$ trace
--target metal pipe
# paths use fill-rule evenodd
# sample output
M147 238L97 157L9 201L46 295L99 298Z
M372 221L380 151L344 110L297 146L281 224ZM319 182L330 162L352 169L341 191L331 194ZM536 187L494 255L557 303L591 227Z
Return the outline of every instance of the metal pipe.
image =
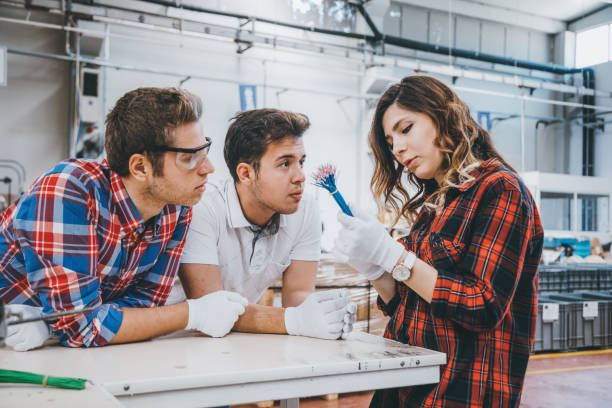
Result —
M539 152L539 129L540 125L544 125L544 128L552 123L556 123L557 121L552 122L547 120L545 120L541 119L536 122L535 127L535 132L534 151L535 149L534 158L534 170L538 172Z
M237 79L233 79L206 76L196 73L189 73L173 72L129 65L111 63L101 60L81 58L82 63L88 63L120 69L164 75L185 77L190 76L197 79L238 84L243 82ZM302 92L341 97L347 96L352 98L364 100L374 99L372 97L359 94L327 92L328 91L320 91L304 88L290 87L282 85L267 84L267 88L282 89L288 89ZM540 103L581 108L587 108L609 112L610 106L605 106L586 105L578 103L539 98L524 96L525 100L529 102ZM74 59L66 56L61 56L54 54L44 53L7 48L7 52L12 53L37 57L63 60L68 61L74 61ZM498 96L513 99L521 98L521 96L502 92L485 90L466 87L452 86L453 90ZM255 83L256 86L263 86L263 83Z
M366 23L370 29L373 33L376 40L376 41L380 40L384 38L384 36L378 29L373 21L369 15L365 10L363 4L359 3L361 4L356 4L354 5L360 13L366 22Z
M521 172L524 172L526 170L525 165L525 144L526 146L525 137L526 139L525 132L525 102L524 95L522 95L521 102L521 110L520 114L521 120L521 139L520 137L521 145Z
M485 90L465 87L457 86L453 86L451 87L457 91L462 91L481 94L497 96L504 97L512 99L519 99L524 98L527 102L544 103L555 105L572 107L583 108L588 108L596 110L609 110L609 106L605 106L587 105L579 103L560 101L534 97L511 94L506 93L502 92Z
M594 176L594 140L595 130L593 126L588 126L595 122L595 118L593 115L593 110L587 107L583 107L583 127L582 131L583 139L582 160L583 158L582 174L585 176ZM594 70L589 68L583 70L583 83L586 88L594 88L595 85ZM583 102L586 104L591 104L595 102L595 97L586 94L583 98ZM585 210L583 207L583 213Z
M242 79L236 79L216 77L202 75L198 73L187 73L168 71L122 64L117 64L95 59L80 58L81 63L87 63L119 69L163 75L183 77L190 76L196 79L237 84L243 83ZM343 97L347 96L356 99L370 99L370 97L358 94L323 91L297 87L290 87L282 85L277 85L266 83L266 88L281 89L287 89L295 91L331 96L338 97ZM75 59L70 57L53 54L30 51L16 50L8 47L7 52L17 54L43 58L56 59L67 61L74 61ZM263 86L263 83L252 83L256 86Z
M400 60L400 55L392 58L379 56L372 56L372 64L399 66L404 68L450 76L481 80L527 87L535 89L543 89L580 95L587 94L595 94L601 97L612 98L612 93L579 87L570 86L560 83L544 80L522 79L521 75L488 74L484 72L471 70L455 66L440 66L439 63L427 64L417 61ZM208 34L177 30L172 28L153 26L153 25L94 16L94 20L108 23L119 24L138 28L170 33L178 35L187 35L205 38L223 38ZM81 29L73 27L32 22L31 25L82 33L84 34L95 31ZM31 22L0 17L0 21L5 21L22 24L29 24ZM279 47L286 48L278 45L277 41L265 41L264 45L275 48ZM110 36L134 38L123 35L112 34ZM300 52L301 50L291 48L290 52ZM351 61L350 57L344 57L343 60ZM355 61L361 63L362 61Z
M21 174L22 180L26 180L26 171L24 166L19 162L15 160L9 159L0 159L0 164L8 164L14 166L19 172Z
M68 27L70 21L72 9L72 4L71 0L65 1L67 0L62 0L62 10L64 13L64 27ZM65 29L65 53L70 56L74 56L74 54L70 48L70 40L71 32Z
M301 30L356 39L368 40L370 36L363 34L350 33L339 31L305 26L268 19L259 17L251 16L244 14L222 11L195 6L187 4L178 3L173 1L155 0L142 0L143 2L164 6L209 14L235 18L245 20L264 23ZM91 5L91 1L77 1L74 3L83 3Z
M365 8L354 5L375 35L359 34L299 25L281 22L274 20L240 14L214 10L185 4L161 0L142 0L146 2L164 6L222 16L244 19L307 31L347 38L360 39L364 40L371 44L381 43L417 50L446 55L451 54L458 57L534 70L543 71L563 75L581 73L582 69L565 67L547 64L543 64L486 54L480 52L440 46L394 36L382 35L371 19Z
M69 157L76 157L76 145L78 140L81 122L80 117L80 86L81 64L80 46L81 40L81 34L76 34L75 54L72 73L73 73L72 84L73 82L72 91L73 109L71 115L71 121L69 143Z
M430 44L394 36L385 36L383 40L385 44L393 45L406 48L446 55L450 53L455 57L470 59L486 62L516 67L533 70L548 72L561 75L581 73L583 69L561 67L556 65L542 64L526 61L492 55L475 51L465 50Z
M22 188L23 184L23 180L22 180L20 175L17 170L13 167L9 165L0 164L0 168L4 168L12 170L17 176L17 180L19 193L20 193L24 190ZM10 205L11 200L10 195L8 198L8 202ZM10 189L10 184L12 184L12 181L10 181L9 186Z
M102 19L96 18L96 20L102 21L106 24L105 37L105 54L104 59L108 61L110 53L110 37L140 41L145 41L152 44L158 44L168 46L174 45L174 43L161 41L160 39L153 40L149 37L142 37L113 33L109 31L110 24L121 24L120 21L112 19ZM67 31L86 35L92 33L99 34L99 31L83 29L76 27L64 26L55 24L41 23L37 22L0 17L0 21L10 22L11 23L29 25L36 27ZM321 65L311 65L302 63L298 64L288 61L277 59L264 58L242 55L241 59L247 59L263 62L292 65L314 69L318 71L321 69ZM331 71L354 76L362 76L363 72L326 66L327 73ZM189 35L189 31L181 33L177 30L168 28L167 31L173 34L180 35ZM74 54L66 42L66 54L74 57ZM157 27L150 26L145 28L156 31ZM201 34L200 37L205 37L210 40L212 36ZM87 61L94 64L99 64L98 60ZM132 26L139 28L143 28L135 22ZM64 58L65 61L74 61L74 58ZM348 61L362 64L362 61L353 61L349 59ZM227 53L216 52L221 55L230 55ZM46 54L41 53L41 57ZM232 51L231 56L235 55Z
M215 40L223 39L216 35L178 29L147 24L92 15L93 20L105 23L106 27L105 32L105 38L109 39L109 37L124 38L168 45L172 44L158 40L152 40L146 37L139 37L114 33L110 33L109 28L109 24L115 24L142 29L169 33L181 36L187 36ZM67 31L76 33L97 35L101 33L96 30L91 30L65 25L54 24L0 17L0 21L10 22L16 24L21 24L44 28ZM320 43L321 46L334 46L343 48L347 48L346 46L324 43ZM266 58L269 62L274 62L290 64L290 62L277 60L273 60ZM354 75L360 75L362 73L344 70L344 72ZM75 55L68 46L66 55ZM243 58L248 59L263 60L260 58L243 56ZM109 51L109 40L105 45L105 51ZM273 44L270 40L270 46L278 47L278 44ZM294 42L306 42L295 39L290 40ZM108 60L109 52L106 52L104 57ZM228 42L234 42L234 39L227 39ZM343 62L350 59L343 57ZM361 65L361 61L353 61ZM321 69L320 64L315 69ZM298 65L304 66L302 63Z
M575 69L559 66L547 64L543 64L486 54L475 51L465 50L452 47L445 47L394 36L389 36L385 35L380 40L386 44L445 55L452 55L456 57L471 59L498 64L548 72L565 75L566 74L573 74L582 72L582 69ZM370 17L364 7L357 8L366 20Z

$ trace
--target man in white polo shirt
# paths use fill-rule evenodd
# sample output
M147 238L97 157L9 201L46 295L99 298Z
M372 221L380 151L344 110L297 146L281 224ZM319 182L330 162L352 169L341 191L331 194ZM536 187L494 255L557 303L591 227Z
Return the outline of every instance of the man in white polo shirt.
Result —
M305 156L302 135L311 124L305 115L271 109L258 109L237 114L228 130L225 142L224 156L232 177L219 183L209 183L201 200L193 209L193 217L183 255L179 274L182 286L177 282L169 299L169 303L181 301L184 297L195 298L219 290L235 291L248 299L249 305L233 327L235 331L262 333L284 333L330 339L337 339L351 331L354 320L355 306L342 290L315 292L315 281L320 253L321 221L316 203L309 195L303 195L305 176L303 170ZM261 306L256 303L267 288L282 277L282 307ZM218 322L230 331L233 322Z

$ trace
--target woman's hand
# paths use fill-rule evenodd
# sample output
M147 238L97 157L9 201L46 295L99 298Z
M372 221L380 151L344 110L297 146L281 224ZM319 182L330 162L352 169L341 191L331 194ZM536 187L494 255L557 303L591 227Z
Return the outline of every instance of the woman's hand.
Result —
M370 280L378 279L385 271L391 271L398 261L405 249L403 245L393 239L388 233L384 227L377 219L351 207L351 210L355 216L351 217L339 211L337 218L342 226L335 243L335 251L346 258L348 264L357 269Z

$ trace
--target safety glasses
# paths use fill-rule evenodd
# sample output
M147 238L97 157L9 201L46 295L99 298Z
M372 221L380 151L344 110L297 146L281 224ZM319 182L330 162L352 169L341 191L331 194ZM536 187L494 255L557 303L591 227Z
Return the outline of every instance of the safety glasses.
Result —
M152 151L165 151L176 152L176 165L187 170L191 170L199 166L208 155L212 142L210 138L206 137L206 143L203 145L192 149L163 146L156 146L148 147L147 150Z

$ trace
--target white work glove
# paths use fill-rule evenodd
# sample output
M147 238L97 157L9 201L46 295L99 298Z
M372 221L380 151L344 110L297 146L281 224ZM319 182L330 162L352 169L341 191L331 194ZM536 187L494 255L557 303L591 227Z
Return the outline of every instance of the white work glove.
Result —
M349 264L363 273L368 279L381 277L382 271L375 271L375 267L380 267L385 271L390 272L397 263L405 248L390 236L384 227L377 219L351 207L351 210L355 216L351 217L339 211L337 218L342 226L335 243L335 251L347 257Z
M346 305L344 319L344 324L342 330L341 338L346 339L353 329L353 323L355 323L356 319L357 304L353 302L350 302Z
M16 351L27 351L41 346L50 336L50 331L48 326L43 320L15 325L8 325L7 330L7 336L5 341L6 345L11 347ZM6 313L11 314L17 314L22 317L18 320L42 317L42 308L21 304L10 304L5 306ZM7 323L17 320L17 317L12 316L7 319Z
M350 301L345 291L338 289L316 292L308 296L304 302L296 307L286 307L284 316L287 333L291 335L297 335L327 339L337 339L341 337L345 323L346 308Z
M191 330L196 330L213 337L221 337L229 333L237 320L244 313L245 308L248 304L248 300L236 292L222 291L214 292L196 299L186 299L189 307L189 317L186 329Z

